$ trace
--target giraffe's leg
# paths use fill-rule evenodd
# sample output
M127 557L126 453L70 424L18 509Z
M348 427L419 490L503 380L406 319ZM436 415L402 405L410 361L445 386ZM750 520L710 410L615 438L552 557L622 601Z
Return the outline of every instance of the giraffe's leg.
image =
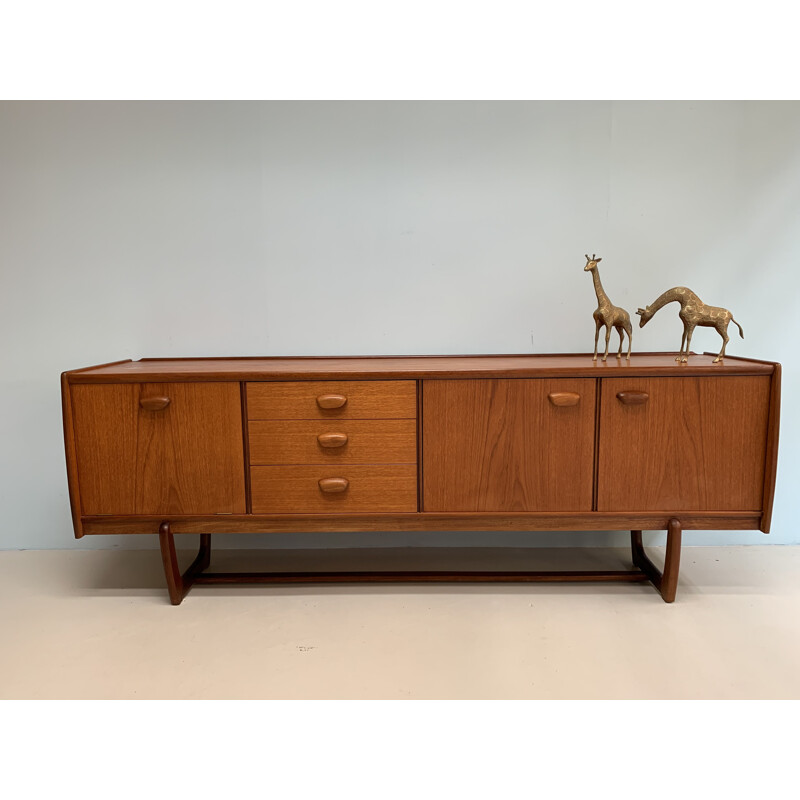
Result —
M686 344L684 353L682 358L682 362L688 362L688 356L690 349L690 345L693 332L694 326L688 328L686 336Z
M713 361L714 364L724 359L725 351L727 344L729 341L729 337L727 333L727 325L716 328L720 334L723 340L723 342L721 350L717 357Z
M686 327L684 324L684 330L682 336L681 344L678 356L674 359L677 361L681 361L683 356L684 346L686 339Z
M616 358L621 359L622 357L622 352L624 337L624 330L622 325L616 327L617 332L619 336L619 348Z
M605 347L605 352L602 361L606 362L608 353L611 333L611 325L606 324Z
M599 334L600 329L602 324L599 320L595 320L596 324L596 329L594 347L594 352L593 361L597 361L597 353Z
M632 326L629 321L625 326L625 330L628 336L628 343L627 360L630 360L631 353L632 339Z

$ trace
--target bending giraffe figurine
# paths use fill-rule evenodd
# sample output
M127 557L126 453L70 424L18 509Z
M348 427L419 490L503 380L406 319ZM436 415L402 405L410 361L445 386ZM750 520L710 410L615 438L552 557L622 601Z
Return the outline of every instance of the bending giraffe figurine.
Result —
M601 259L594 254L591 259L586 254L587 263L584 270L592 272L594 287L598 302L598 307L593 313L596 327L593 362L597 360L597 348L600 329L604 324L606 328L605 345L605 352L601 361L606 361L608 353L610 336L612 327L616 329L620 338L617 358L622 358L623 332L627 332L629 344L626 358L630 361L632 338L632 328L628 312L624 309L613 305L603 289L600 279L597 265Z
M704 304L696 294L686 287L676 287L663 293L655 301L644 309L639 308L636 313L641 317L639 326L643 327L659 309L670 302L678 302L680 306L679 316L683 322L684 329L679 353L675 360L687 363L692 335L696 326L715 328L723 340L722 348L713 363L723 360L729 337L727 331L730 320L739 328L740 337L744 338L743 330L729 310Z

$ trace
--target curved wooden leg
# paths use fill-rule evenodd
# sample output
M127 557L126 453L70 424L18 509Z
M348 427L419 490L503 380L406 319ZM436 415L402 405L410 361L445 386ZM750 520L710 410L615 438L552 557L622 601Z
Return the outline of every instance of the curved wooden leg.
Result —
M175 551L174 538L168 521L163 521L159 528L159 541L170 600L173 605L179 605L190 589L199 574L210 565L211 545L211 534L200 534L200 547L197 556L183 575L180 572Z
M641 530L631 530L631 537L632 558L634 565L643 571L660 593L664 601L668 603L674 602L676 596L679 571L682 529L679 519L673 518L668 521L665 561L663 572L658 570L647 555L643 547Z
M184 596L183 580L178 567L173 535L171 531L169 522L165 521L159 526L159 540L161 552L170 599L173 605L180 604Z
M196 570L197 572L201 572L208 568L210 563L211 549L211 534L200 534L200 547L195 561L189 569L189 571Z
M631 530L631 540L632 558L634 565L641 568L640 564L638 562L640 556L645 554L644 553L642 538L642 530Z
M667 532L667 539L665 561L660 590L665 602L670 603L675 600L677 588L680 559L682 529L679 520L674 518L669 520Z

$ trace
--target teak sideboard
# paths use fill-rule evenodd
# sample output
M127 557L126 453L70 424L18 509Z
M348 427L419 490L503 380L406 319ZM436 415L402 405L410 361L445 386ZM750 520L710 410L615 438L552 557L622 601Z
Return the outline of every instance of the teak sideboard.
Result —
M688 363L677 363L673 354L654 353L603 362L586 355L155 359L131 360L66 372L62 376L63 413L69 489L75 535L133 533L158 534L171 602L178 604L193 584L245 582L651 580L667 603L675 599L682 529L769 529L776 476L780 396L780 364L734 357L713 364L712 354L691 354ZM228 532L381 531L618 530L631 530L633 569L602 572L465 572L209 573L211 534ZM177 566L174 534L200 534L199 556L182 575ZM665 565L659 571L643 549L642 530L667 530Z

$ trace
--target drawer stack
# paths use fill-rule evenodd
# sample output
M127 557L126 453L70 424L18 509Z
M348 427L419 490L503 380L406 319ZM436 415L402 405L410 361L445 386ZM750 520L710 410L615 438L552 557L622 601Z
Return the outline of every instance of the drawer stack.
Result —
M417 454L416 381L327 381L251 382L246 384L252 514L291 513L413 512L418 510L417 487Z

